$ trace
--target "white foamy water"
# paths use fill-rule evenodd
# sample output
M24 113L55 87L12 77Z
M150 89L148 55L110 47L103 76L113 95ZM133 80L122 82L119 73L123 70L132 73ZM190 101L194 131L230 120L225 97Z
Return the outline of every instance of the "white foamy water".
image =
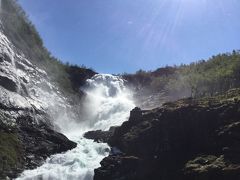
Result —
M78 144L77 147L64 153L54 155L47 159L43 165L33 170L25 170L17 180L93 180L94 169L100 167L100 161L109 154L110 149L106 143L97 143L83 137L84 132L91 130L101 129L102 130L107 130L112 126L120 125L128 119L129 113L134 106L131 94L128 89L125 88L123 80L119 77L106 74L98 74L87 81L87 84L84 90L87 94L84 104L84 117L79 123L70 119L68 125L62 120L57 121L59 126L67 137Z

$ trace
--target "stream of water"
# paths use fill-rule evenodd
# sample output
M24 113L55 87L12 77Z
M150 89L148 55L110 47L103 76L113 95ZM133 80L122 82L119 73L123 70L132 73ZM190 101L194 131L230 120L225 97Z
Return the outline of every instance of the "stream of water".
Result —
M59 127L61 127L62 131L68 138L77 143L77 147L69 151L49 157L43 165L33 170L27 170L23 172L17 180L92 180L94 175L94 169L100 167L100 161L109 154L110 149L106 143L97 143L92 140L89 140L83 137L84 133L90 130L95 130L99 129L103 130L107 130L112 126L120 125L128 119L130 110L134 107L134 103L131 97L131 93L124 85L124 80L117 76L105 74L98 74L87 81L87 86L83 88L87 95L84 101L84 117L80 123L70 123L66 126L66 122L59 121ZM66 130L65 127L68 127Z

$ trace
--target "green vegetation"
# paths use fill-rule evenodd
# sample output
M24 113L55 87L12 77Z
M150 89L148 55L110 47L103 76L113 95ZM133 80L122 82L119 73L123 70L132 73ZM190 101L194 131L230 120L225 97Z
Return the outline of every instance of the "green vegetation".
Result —
M150 94L158 92L164 92L168 95L172 97L178 98L187 97L197 97L212 96L216 94L220 94L230 89L240 87L240 51L235 51L235 50L231 53L225 53L214 56L207 61L203 60L198 61L194 63L187 65L183 65L171 67L167 66L167 67L157 69L156 71L152 71L148 72L141 70L136 72L136 74L123 74L124 78L128 80L131 83L138 87L138 89L142 91L147 90Z
M8 170L16 169L20 166L21 166L23 160L22 159L22 148L17 136L15 133L12 133L0 132L0 178L5 178L3 177L7 175L4 173L10 171Z

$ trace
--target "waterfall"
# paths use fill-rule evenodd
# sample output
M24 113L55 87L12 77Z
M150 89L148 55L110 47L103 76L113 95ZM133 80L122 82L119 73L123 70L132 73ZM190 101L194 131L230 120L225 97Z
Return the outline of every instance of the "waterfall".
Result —
M83 117L80 122L76 120L70 120L68 126L66 126L66 122L58 121L59 126L67 137L78 144L75 149L49 157L43 165L33 170L27 170L23 172L17 180L93 180L94 169L100 167L100 161L109 154L109 146L105 143L97 143L92 140L84 139L83 134L90 130L97 130L95 129L107 130L112 126L120 125L128 119L129 113L134 106L133 100L131 98L131 93L124 85L124 80L117 76L105 74L98 74L88 80L86 85L83 89L87 95L84 100Z
M126 120L126 118L129 114L129 111L135 106L131 97L131 93L124 85L124 80L119 77L106 74L98 74L91 79L87 80L87 85L83 89L87 94L84 105L85 113L84 117L87 117L86 122L89 128L94 130L99 129L104 130L108 130L110 126L114 126L122 124L122 122Z

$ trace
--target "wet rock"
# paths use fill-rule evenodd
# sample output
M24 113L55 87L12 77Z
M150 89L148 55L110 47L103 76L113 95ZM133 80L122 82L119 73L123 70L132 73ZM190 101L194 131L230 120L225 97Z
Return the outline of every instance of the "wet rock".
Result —
M6 76L0 74L0 85L7 89L8 90L15 92L17 92L18 88L18 86L16 82L12 79Z
M130 112L130 116L129 121L137 121L141 120L142 114L142 112L140 108L138 107L136 107Z
M92 139L96 142L105 142L105 143L109 141L110 138L113 134L115 130L115 127L111 127L108 131L105 131L99 130L86 132L84 135L84 137L88 139Z

